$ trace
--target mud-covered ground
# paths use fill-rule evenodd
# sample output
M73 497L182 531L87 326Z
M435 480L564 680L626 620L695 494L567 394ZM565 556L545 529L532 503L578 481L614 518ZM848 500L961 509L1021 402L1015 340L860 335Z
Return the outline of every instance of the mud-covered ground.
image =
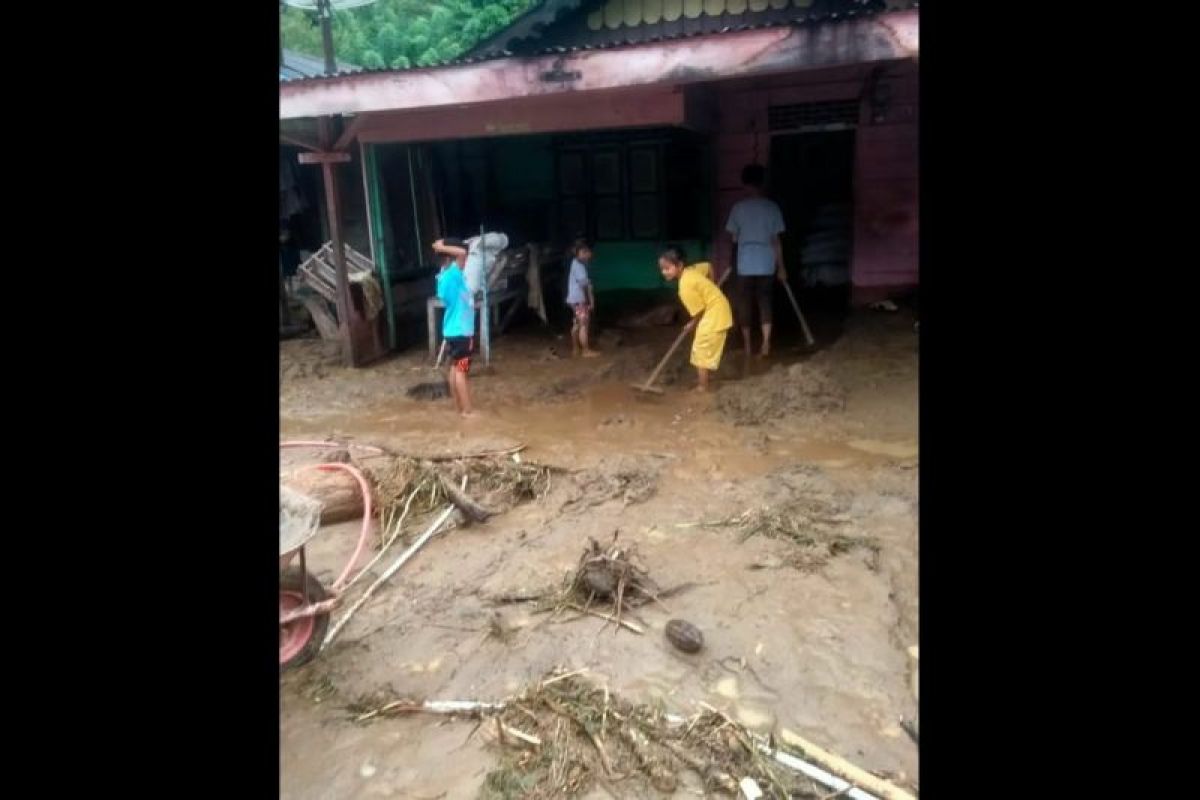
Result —
M918 782L917 747L899 723L917 718L909 650L917 642L917 341L910 314L852 316L838 338L811 355L783 341L769 362L744 364L738 340L731 338L716 394L687 394L693 375L682 352L667 376L665 395L645 398L628 386L645 378L676 332L670 328L603 333L598 360L569 359L565 340L532 331L496 340L491 369L472 376L478 417L464 422L451 411L449 399L413 399L408 390L440 379L420 353L408 353L364 370L345 370L328 346L314 339L281 342L281 427L284 440L338 437L420 455L471 453L525 443L522 459L561 467L548 493L479 525L460 527L434 539L354 617L335 643L313 663L284 675L281 688L282 795L289 798L474 798L497 756L471 722L416 715L355 724L346 706L368 696L493 700L509 695L557 666L590 669L590 676L635 703L659 700L684 715L708 701L756 731L791 730L911 789ZM692 589L635 611L646 635L615 629L597 618L553 618L511 598L556 588L575 566L589 536L607 544L615 533L639 550L642 563L661 587L692 582ZM358 522L327 526L310 548L309 566L329 583L352 553ZM676 651L662 636L672 616L687 619L703 630L707 646L695 656ZM759 534L753 521L780 514L816 537L816 544ZM316 451L286 450L282 466L320 459ZM825 540L860 542L864 546L826 547Z

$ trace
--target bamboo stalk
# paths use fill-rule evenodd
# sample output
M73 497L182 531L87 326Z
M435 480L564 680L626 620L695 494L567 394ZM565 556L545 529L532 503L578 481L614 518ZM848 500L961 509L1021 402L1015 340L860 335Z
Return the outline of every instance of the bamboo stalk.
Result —
M864 770L843 758L812 743L787 729L782 729L780 738L784 743L801 751L802 754L835 775L876 795L884 800L916 800L914 795ZM831 787L837 789L844 787Z
M321 646L321 651L329 645L350 619L366 602L372 595L376 589L384 583L436 534L456 507L452 504L447 506L434 522L375 582L370 585L364 593L335 625L330 630Z

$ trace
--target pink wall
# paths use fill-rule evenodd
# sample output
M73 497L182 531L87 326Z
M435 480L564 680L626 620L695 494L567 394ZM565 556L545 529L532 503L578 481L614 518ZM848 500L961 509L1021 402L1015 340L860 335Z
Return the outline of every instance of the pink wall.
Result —
M871 65L864 65L795 73L763 80L724 82L717 87L717 121L713 136L716 156L716 201L714 205L714 262L718 275L731 266L731 243L722 230L732 205L743 196L739 173L747 162L769 163L770 139L767 123L767 106L862 98L859 126L856 132L855 195L855 224L851 271L853 304L865 304L918 284L917 221L917 65L910 61L885 64L883 78L890 88L890 108L885 119L873 124L871 104L863 96Z
M918 223L918 89L916 64L906 62L888 68L885 79L890 90L890 106L880 123L873 123L870 103L864 101L856 137L855 194L855 228L851 274L853 289L852 301L857 305L873 302L917 285L919 280Z

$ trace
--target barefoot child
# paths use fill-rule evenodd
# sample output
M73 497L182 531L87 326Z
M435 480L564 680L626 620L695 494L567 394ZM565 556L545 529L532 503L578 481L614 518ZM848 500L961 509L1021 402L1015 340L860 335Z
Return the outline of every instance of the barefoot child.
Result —
M728 331L733 325L732 313L728 300L717 285L711 279L711 266L705 261L686 267L683 250L677 246L670 246L663 251L658 262L661 273L667 281L677 280L680 299L691 317L684 330L696 330L691 353L691 362L698 370L698 391L708 392L710 373L718 369Z
M447 239L434 242L433 249L438 256L441 269L437 278L437 296L444 305L443 334L449 358L447 381L458 411L465 418L473 415L467 379L474 340L474 303L461 266L465 262L467 250L458 239Z
M581 354L585 357L594 357L600 354L591 349L589 343L589 324L595 305L593 288L589 278L587 267L592 258L593 252L588 241L580 239L575 242L573 249L574 258L571 264L568 279L567 304L573 309L574 313L571 332L573 355L577 356Z

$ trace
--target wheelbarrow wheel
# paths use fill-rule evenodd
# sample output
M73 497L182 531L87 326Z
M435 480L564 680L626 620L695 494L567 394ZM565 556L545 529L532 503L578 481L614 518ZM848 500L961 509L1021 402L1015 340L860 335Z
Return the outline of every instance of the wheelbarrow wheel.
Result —
M280 668L286 670L307 663L316 655L325 637L330 621L329 612L298 619L280 627ZM297 566L286 570L280 577L280 610L281 614L303 607L306 587L309 604L325 600L329 595L318 579L309 573L301 571Z

